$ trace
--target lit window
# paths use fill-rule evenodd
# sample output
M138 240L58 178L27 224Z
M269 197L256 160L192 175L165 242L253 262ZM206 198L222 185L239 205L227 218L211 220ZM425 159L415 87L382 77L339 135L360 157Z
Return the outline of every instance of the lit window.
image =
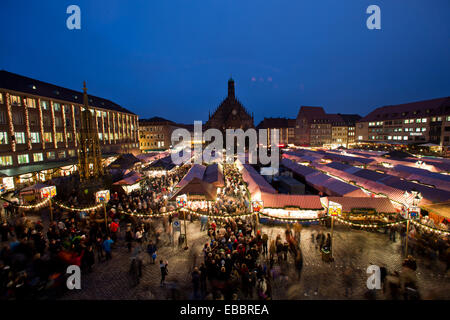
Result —
M422 123L426 123L427 121L427 119L426 118L422 118Z
M62 151L58 152L58 158L61 159L66 158L66 151Z
M29 158L28 154L21 154L23 155L18 155L18 164L25 164L29 163Z
M8 166L13 164L12 161L12 156L0 156L0 166Z
M52 160L54 160L56 157L56 155L54 151L50 151L52 152L47 152L47 159Z
M422 132L426 131L426 128L424 126L422 129Z
M17 144L24 144L25 142L25 133L23 132L16 132L15 135L15 139Z
M11 95L10 97L11 105L13 105L20 106L21 104L21 100L19 96Z
M49 108L49 102L44 100L42 100L41 103L41 108L44 110L48 110Z
M0 144L8 144L7 132L0 132Z
M36 108L36 100L31 98L26 98L25 102L27 107L32 108Z
M52 137L52 133L50 132L44 132L44 141L47 143L51 143L53 141Z
M57 132L56 135L56 141L57 143L62 142L64 142L63 135L63 133L59 132Z
M35 162L39 162L43 161L43 153L34 153L33 156L33 161Z
M4 94L0 93L0 104L3 104L3 95Z
M408 140L408 136L404 136L403 139L404 140Z
M103 140L103 136L102 133L98 133L99 140Z
M64 126L62 124L62 118L58 116L56 117L55 118L55 125L56 127L60 127Z
M31 142L34 143L40 143L40 136L39 132L31 132Z
M58 112L61 111L61 105L58 103L53 103L53 105L54 111Z
M75 155L75 150L73 149L69 150L68 153L69 157L75 157L76 153Z

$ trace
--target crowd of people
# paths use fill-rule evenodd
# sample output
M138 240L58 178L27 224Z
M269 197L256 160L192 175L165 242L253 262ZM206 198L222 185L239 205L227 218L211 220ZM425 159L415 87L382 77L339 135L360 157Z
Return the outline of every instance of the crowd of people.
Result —
M16 299L57 295L66 289L67 265L78 265L83 271L91 272L95 263L108 260L112 258L113 241L104 223L97 223L95 219L91 219L74 211L68 211L54 208L55 220L49 223L47 230L42 221L28 218L23 213L17 218L3 221L0 228L2 244L0 255L0 293L1 299Z
M168 174L143 180L141 189L127 195L114 192L108 205L107 222L102 208L86 212L67 210L54 206L53 219L46 229L42 220L28 218L11 203L10 213L0 226L2 245L0 253L0 299L16 299L49 295L59 295L66 287L66 266L77 265L87 272L95 271L95 265L113 259L115 247L120 241L125 244L131 257L130 271L137 285L142 274L142 260L139 253L146 252L151 264L159 265L161 272L161 286L165 286L165 281L169 273L168 263L159 256L158 249L167 244L160 241L161 235L165 233L169 236L169 244L174 245L173 215L169 215L156 219L141 217L134 214L164 213L171 210L168 199L177 183L183 178L190 166L185 164ZM223 169L225 185L218 194L218 198L208 209L211 215L235 215L235 218L215 219L200 217L200 232L206 232L209 238L203 249L203 262L194 268L191 275L194 299L271 299L275 265L282 265L288 261L294 265L300 281L303 264L303 255L300 247L301 237L301 224L294 224L286 227L284 237L278 235L272 239L258 228L256 216L240 218L240 214L249 213L250 203L242 176L234 165L225 165ZM412 226L409 235L409 254L419 253L446 259L448 272L450 252L448 239ZM331 235L321 232L311 234L311 241L321 253L331 251ZM70 206L77 206L78 194L73 190L65 202ZM395 274L386 279L386 287L392 289L395 296ZM415 268L411 258L404 263L405 275ZM414 288L406 275L400 284L401 289ZM398 230L403 244L407 235L402 226ZM390 236L394 242L396 229L391 228ZM195 216L191 215L187 218L192 221Z

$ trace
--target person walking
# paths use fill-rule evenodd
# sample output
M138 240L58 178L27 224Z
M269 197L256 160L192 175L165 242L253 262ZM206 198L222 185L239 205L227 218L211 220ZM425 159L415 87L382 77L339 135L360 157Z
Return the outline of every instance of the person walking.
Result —
M206 293L207 287L207 269L204 263L201 263L199 271L200 271L200 289L202 297L204 297Z
M268 236L265 232L262 236L262 241L263 253L266 257L268 253Z
M160 260L161 279L160 285L161 287L165 285L165 279L168 274L168 262L163 262L163 260Z
M111 253L112 249L111 246L114 242L110 237L109 235L105 241L104 241L102 246L104 251L105 251L106 256L106 260L110 260L112 258L112 254Z
M155 244L154 245L152 240L151 239L147 247L147 252L151 261L152 261L152 264L155 264L155 262L157 255L157 248Z
M191 275L192 277L193 289L194 299L197 299L198 297L198 292L200 285L200 278L201 276L198 267L195 267Z
M125 235L125 240L127 244L128 252L131 252L132 243L133 239L133 236L130 225L129 227L128 225Z
M97 253L98 261L102 261L104 256L103 251L103 243L101 238L99 237L97 237L96 240L96 249Z
M297 254L295 260L295 264L298 276L298 280L300 281L302 268L303 266L303 259L302 252L300 248L297 249Z
M92 266L94 265L95 261L95 256L92 245L89 245L82 258L83 259L83 263L86 267L88 271L88 273L92 272Z

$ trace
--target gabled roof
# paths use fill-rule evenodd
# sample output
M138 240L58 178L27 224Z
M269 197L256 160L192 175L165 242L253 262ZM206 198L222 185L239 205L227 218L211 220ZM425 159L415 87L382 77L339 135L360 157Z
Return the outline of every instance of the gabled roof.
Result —
M117 159L108 166L108 168L115 169L119 169L126 170L132 168L137 163L141 162L141 160L137 158L132 154L121 154Z
M65 101L82 105L83 103L83 94L82 92L69 89L20 75L3 70L0 70L0 88L50 98ZM91 95L88 95L89 101L89 105L95 107L115 111L132 114L134 115L134 113L109 100Z
M212 200L210 201L216 200L217 188L212 184L206 182L196 177L191 180L185 185L177 191L174 194L169 200L172 201L176 200L177 196L185 194L189 197L190 196L204 196L206 200Z
M279 128L295 128L295 119L281 118L264 118L264 120L259 123L257 127L257 129Z
M328 201L336 202L342 205L342 211L348 213L346 212L351 212L352 209L375 209L379 213L393 214L397 212L389 199L384 197L327 197Z
M325 117L326 114L323 108L323 107L303 106L301 106L297 118L298 118L301 116L303 116L310 120L317 118L320 118Z

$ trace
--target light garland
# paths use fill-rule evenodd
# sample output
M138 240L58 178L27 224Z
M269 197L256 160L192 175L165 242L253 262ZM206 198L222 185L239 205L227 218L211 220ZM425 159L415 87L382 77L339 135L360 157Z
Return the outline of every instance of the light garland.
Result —
M450 231L448 231L432 227L428 226L411 219L410 221L415 225L423 228L434 233L449 235L450 233Z
M363 228L370 228L387 227L399 225L404 223L408 220L404 220L396 222L389 223L375 224L362 224L351 222L347 220L345 220L339 217L334 217L337 221L343 224L351 226L355 226Z
M24 209L26 210L38 208L44 207L50 200L49 198L46 199L36 204L32 205L18 205L13 203L9 201L4 198L1 198L1 199L10 203L11 205L20 209Z
M283 221L284 222L313 222L322 220L330 218L327 216L316 218L307 219L297 218L285 218L273 216L260 212L262 213L259 214L271 220Z
M72 211L73 212L77 212L88 211L97 210L103 206L103 204L101 203L91 207L83 208L75 208L69 207L61 203L55 201L54 203L58 206L66 210Z

